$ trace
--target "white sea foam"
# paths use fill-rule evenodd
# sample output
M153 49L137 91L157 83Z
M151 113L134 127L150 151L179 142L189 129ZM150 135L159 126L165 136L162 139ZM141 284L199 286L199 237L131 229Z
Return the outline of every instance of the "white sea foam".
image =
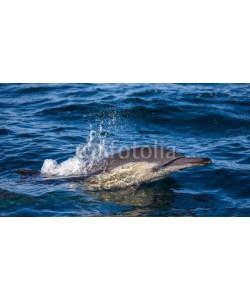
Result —
M46 159L43 164L41 171L42 174L49 176L67 176L86 175L95 171L99 168L101 168L103 163L104 163L104 159L107 155L106 146L106 137L103 133L102 125L100 125L99 130L90 130L86 145L76 147L76 152L74 157L72 157L61 163L57 163L57 161L52 159Z

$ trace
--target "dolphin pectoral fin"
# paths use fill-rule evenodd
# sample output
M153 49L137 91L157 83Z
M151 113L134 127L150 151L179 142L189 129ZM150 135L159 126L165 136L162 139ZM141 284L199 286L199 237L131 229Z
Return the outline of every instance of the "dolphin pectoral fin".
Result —
M20 175L31 176L37 176L41 174L39 171L32 170L22 169L18 169L20 170L16 170L13 172Z
M152 167L151 171L152 170L154 172L156 172L163 168L164 168L170 165L176 161L184 157L185 156L182 156L175 158L162 164L160 164L156 166Z

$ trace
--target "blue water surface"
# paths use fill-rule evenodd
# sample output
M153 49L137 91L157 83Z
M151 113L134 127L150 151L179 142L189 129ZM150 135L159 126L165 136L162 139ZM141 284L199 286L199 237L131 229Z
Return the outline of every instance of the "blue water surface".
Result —
M0 84L0 216L250 216L250 93L250 84ZM163 180L136 188L116 191L88 191L78 183L70 183L66 181L45 182L33 177L21 176L13 172L17 169L29 169L40 170L45 159L56 159L59 163L75 155L76 147L85 144L91 129L98 130L101 124L108 150L111 146L116 148L149 145L157 145L174 148L178 152L188 156L212 158L213 163L209 166L186 169Z

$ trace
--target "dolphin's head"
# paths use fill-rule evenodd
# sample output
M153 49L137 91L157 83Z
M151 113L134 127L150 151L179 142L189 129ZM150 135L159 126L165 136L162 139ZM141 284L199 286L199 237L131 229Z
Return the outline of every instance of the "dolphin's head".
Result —
M162 175L169 174L184 169L197 166L203 166L208 165L212 163L211 159L207 158L192 158L183 156L172 160L167 163L163 165L158 168L154 168L155 171L159 171Z

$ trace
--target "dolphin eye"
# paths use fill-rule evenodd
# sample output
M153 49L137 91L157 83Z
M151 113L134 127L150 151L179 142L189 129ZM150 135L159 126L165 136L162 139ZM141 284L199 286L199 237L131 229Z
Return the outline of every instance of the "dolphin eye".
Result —
M172 152L168 152L166 156L168 158L173 158L174 157L174 153Z

